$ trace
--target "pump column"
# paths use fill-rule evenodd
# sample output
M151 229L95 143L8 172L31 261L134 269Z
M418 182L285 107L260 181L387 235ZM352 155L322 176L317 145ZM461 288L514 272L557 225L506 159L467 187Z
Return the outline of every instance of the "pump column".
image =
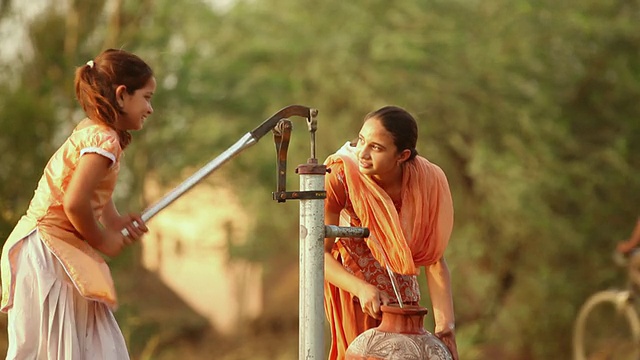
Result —
M299 360L319 360L324 359L324 251L324 236L325 232L324 219L324 199L326 195L324 188L324 182L326 171L325 165L318 165L317 159L311 157L305 165L298 166L296 171L300 176L300 192L310 195L316 194L316 196L306 196L300 202L300 252L299 325Z

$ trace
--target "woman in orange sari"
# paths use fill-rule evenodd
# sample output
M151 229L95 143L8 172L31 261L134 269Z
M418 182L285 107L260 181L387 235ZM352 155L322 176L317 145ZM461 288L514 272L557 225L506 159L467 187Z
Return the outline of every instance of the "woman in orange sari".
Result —
M445 343L456 360L458 356L454 332L454 315L449 272L444 256L453 225L453 209L451 196L445 173L438 167L416 153L417 125L412 115L400 107L388 106L366 115L355 146L348 143L325 161L330 171L326 178L325 220L327 224L368 227L371 235L366 240L349 238L325 238L325 308L331 331L332 340L329 359L343 359L348 345L361 333L380 324L382 304L398 303L387 269L393 272L403 304L419 304L420 293L417 275L421 266L425 268L435 322L435 335Z

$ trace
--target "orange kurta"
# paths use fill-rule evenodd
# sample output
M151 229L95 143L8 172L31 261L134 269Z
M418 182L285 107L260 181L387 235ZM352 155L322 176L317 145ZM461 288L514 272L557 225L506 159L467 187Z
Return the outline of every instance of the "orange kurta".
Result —
M117 134L113 129L102 125L79 125L49 160L25 215L21 218L3 246L1 263L2 291L1 311L5 312L12 308L17 259L23 239L36 229L39 233L40 237L46 246L59 261L81 295L88 299L102 302L114 308L118 305L113 282L109 268L102 256L86 242L74 228L63 210L63 198L81 156L86 153L96 153L111 159L112 163L108 174L99 184L91 200L92 208L97 220L101 217L103 207L109 202L116 183L122 151Z
M416 267L430 265L442 258L452 230L453 222L453 207L448 183L442 170L422 157L417 157L403 165L403 189L400 203L395 203L371 178L360 173L353 149L347 143L335 154L329 157L325 163L331 170L326 179L327 200L325 204L330 211L341 214L341 225L360 226L369 228L371 236L365 241L361 239L337 238L331 253L352 274L376 286L388 295L392 302L397 300L384 265L388 264L395 274L403 303L417 303L420 298ZM329 359L343 359L347 347L354 338L365 330L379 325L378 321L363 314L353 295L326 282L325 287L325 308L331 329L332 341Z

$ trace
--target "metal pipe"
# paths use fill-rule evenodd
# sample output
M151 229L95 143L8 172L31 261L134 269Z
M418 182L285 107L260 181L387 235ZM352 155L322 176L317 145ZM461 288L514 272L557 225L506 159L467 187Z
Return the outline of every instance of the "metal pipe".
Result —
M255 144L258 141L253 137L251 133L245 133L237 142L197 171L147 209L141 214L143 221L147 222L159 212L168 206L190 189L215 170L245 149ZM127 236L130 234L126 228L121 231L123 236Z
M329 238L341 237L360 238L365 238L369 237L369 229L360 227L344 227L333 225L325 225L325 233L324 237Z
M245 149L255 144L258 141L252 137L251 133L245 133L237 142L197 171L168 193L156 203L144 211L141 217L146 222L160 211L166 207L187 191L215 170Z
M325 232L324 221L324 199L306 199L300 201L300 278L299 301L299 360L319 360L324 358L324 236ZM324 173L302 173L300 180L300 190L305 191L324 191Z
M142 220L146 222L177 199L212 172L245 149L255 144L258 140L275 127L280 120L288 117L295 116L306 117L310 123L317 113L317 110L299 105L290 105L280 110L262 123L257 127L244 135L234 144L217 157L212 160L150 207L144 210L141 216ZM123 229L121 232L124 237L130 235L127 229Z

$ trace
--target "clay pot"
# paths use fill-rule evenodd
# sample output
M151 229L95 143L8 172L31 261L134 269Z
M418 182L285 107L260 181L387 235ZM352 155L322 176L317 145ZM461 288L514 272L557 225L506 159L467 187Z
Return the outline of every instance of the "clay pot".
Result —
M369 329L358 336L349 346L346 353L346 360L452 360L452 356L444 343L431 333L424 329L423 324L424 316L428 313L428 309L418 306L405 305L402 309L397 305L385 306L381 306L382 314L382 322L377 328Z

